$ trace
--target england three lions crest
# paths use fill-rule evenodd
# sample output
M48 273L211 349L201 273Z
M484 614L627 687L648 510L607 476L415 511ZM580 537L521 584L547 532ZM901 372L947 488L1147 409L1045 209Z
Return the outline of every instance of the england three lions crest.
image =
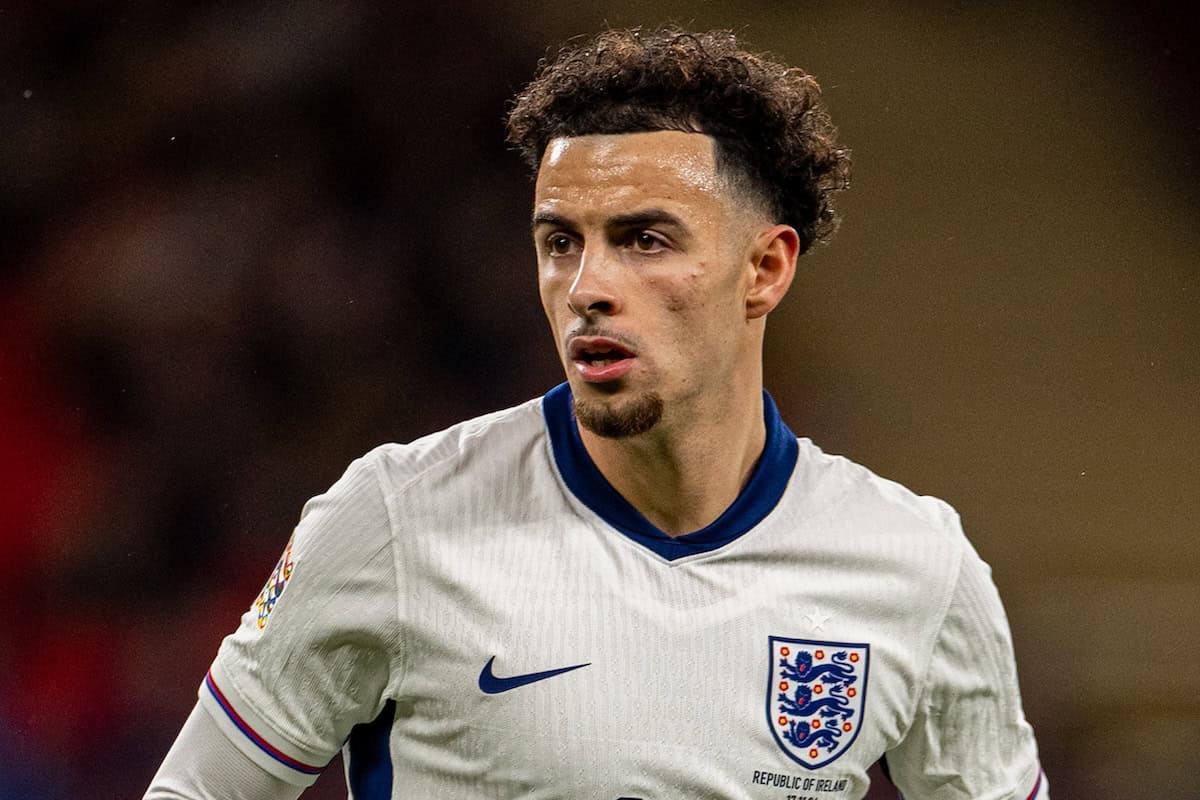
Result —
M869 645L797 639L770 636L770 660L766 704L768 725L777 743L790 758L810 770L825 766L842 755L856 738L861 726L867 686Z

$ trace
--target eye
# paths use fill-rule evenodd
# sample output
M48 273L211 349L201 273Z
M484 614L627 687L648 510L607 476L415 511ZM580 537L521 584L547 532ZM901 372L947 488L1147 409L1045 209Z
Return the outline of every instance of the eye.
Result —
M664 248L665 243L658 235L652 232L643 230L636 232L632 238L632 245L637 251L648 253L657 252Z
M555 233L547 237L546 244L548 252L552 255L565 255L571 252L574 243L570 236L560 233Z

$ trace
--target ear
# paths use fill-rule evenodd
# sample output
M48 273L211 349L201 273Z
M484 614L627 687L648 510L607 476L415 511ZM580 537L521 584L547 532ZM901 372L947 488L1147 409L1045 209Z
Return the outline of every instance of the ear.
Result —
M779 224L758 233L750 252L750 266L755 270L746 298L746 309L747 319L755 319L765 316L781 302L793 281L800 243L797 232L790 226Z

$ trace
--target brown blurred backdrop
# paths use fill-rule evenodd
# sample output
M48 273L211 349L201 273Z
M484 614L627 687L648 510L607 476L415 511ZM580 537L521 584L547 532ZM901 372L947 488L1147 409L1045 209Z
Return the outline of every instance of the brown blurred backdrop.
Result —
M769 327L767 382L794 431L959 508L1008 605L1027 706L1057 798L1197 798L1200 739L1200 539L1200 224L1197 11L1114 3L1018 4L999 10L948 2L854 8L824 3L662 2L649 15L631 2L466 4L210 3L198 9L134 1L0 5L0 739L0 798L139 796L189 709L215 647L259 590L306 498L325 489L350 460L381 441L403 440L539 394L560 379L537 301L526 219L531 185L501 138L505 103L555 41L604 26L676 22L726 28L816 74L856 165L841 232L803 260L798 284ZM344 796L336 763L310 796Z

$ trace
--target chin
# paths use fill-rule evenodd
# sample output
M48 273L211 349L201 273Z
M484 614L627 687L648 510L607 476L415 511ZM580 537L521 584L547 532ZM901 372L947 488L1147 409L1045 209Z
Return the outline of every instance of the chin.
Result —
M648 432L658 425L663 415L664 403L660 395L653 392L643 392L630 397L615 396L604 399L580 399L576 394L574 402L575 415L579 423L591 433L605 438L618 439L640 435Z

